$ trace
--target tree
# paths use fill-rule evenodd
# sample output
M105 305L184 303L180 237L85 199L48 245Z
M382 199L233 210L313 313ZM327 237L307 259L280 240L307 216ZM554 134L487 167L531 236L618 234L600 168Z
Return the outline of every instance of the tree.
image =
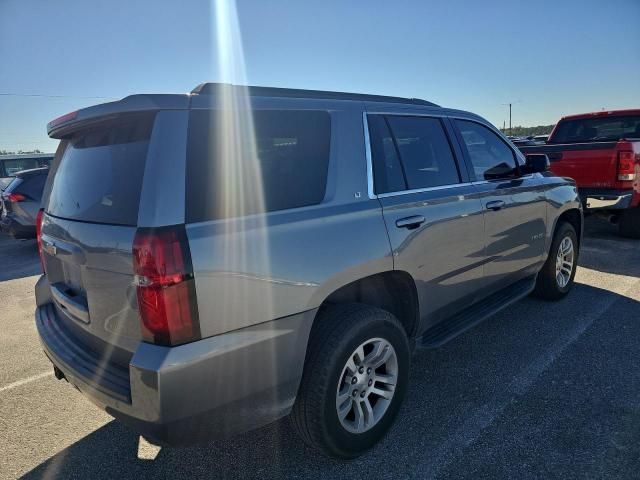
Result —
M555 125L542 125L530 127L516 126L511 129L511 135L516 136L546 135L551 133ZM508 128L504 129L500 129L503 133L508 134L509 130Z

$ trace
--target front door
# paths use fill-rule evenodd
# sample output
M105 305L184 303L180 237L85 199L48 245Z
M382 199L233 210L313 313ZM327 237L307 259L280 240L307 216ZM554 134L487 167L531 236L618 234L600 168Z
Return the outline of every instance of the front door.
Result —
M546 222L546 200L543 179L540 174L519 175L516 153L498 134L486 126L475 121L463 120L454 120L468 160L467 164L471 167L470 175L475 178L474 186L478 189L484 211L485 225L485 241L487 260L484 269L485 279L489 292L498 290L526 276L534 274L539 268L544 250Z

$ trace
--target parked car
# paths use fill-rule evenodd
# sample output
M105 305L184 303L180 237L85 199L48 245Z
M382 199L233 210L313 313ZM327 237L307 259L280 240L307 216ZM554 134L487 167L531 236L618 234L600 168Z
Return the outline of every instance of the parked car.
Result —
M49 169L45 167L18 172L11 182L0 195L0 228L16 238L36 238L36 220L45 183Z
M617 224L621 235L634 238L640 238L640 109L589 113L564 117L557 123L545 146L527 146L520 148L523 153L543 153L549 156L551 163L551 169L555 174L575 178L587 212L604 215Z
M532 139L533 138L521 137L515 137L510 139L513 144L517 147L526 146L536 145L539 144Z
M541 135L537 135L533 136L532 140L540 144L545 144L547 141L549 137L549 135L548 134L545 134Z
M16 173L25 170L48 166L53 158L54 154L45 153L43 154L20 154L0 155L0 191L4 190L12 180Z
M154 442L175 446L254 429L289 414L304 441L329 455L350 459L374 445L392 425L409 384L410 353L417 347L437 347L531 292L548 299L561 299L572 287L582 235L582 209L574 182L549 173L545 155L524 158L497 129L476 114L437 106L425 100L317 91L204 84L188 95L137 95L70 113L48 124L50 137L62 139L45 191L38 229L44 273L36 284L36 324L44 349L58 378L65 378L95 403Z

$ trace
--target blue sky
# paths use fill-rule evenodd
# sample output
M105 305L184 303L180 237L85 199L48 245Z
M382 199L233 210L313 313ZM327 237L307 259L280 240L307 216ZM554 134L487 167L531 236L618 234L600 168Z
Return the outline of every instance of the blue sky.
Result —
M481 114L500 127L509 116L505 103L513 102L513 125L551 124L564 114L606 109L640 107L640 0L470 1L429 1L325 0L321 2L272 0L241 0L222 17L213 0L173 1L0 0L0 93L60 95L72 98L0 96L0 149L54 149L56 143L46 138L45 123L60 114L106 100L86 97L116 97L145 92L187 92L200 82L230 79L219 67L221 58L230 58L239 73L231 78L259 85L336 90L418 97ZM233 30L224 45L220 45L220 25Z

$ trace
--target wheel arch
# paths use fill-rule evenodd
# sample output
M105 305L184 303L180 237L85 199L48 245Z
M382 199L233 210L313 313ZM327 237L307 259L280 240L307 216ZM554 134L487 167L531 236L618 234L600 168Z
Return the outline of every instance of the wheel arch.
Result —
M416 285L412 276L405 271L393 270L374 274L351 282L338 288L329 294L322 302L314 319L314 327L324 309L331 305L349 303L358 303L383 309L396 316L404 328L409 338L415 337L419 324L419 305Z
M583 233L583 216L581 211L577 208L571 208L566 210L561 214L557 218L554 226L553 233L555 234L559 224L565 222L571 224L575 230L578 240L578 244L580 245L582 239Z

